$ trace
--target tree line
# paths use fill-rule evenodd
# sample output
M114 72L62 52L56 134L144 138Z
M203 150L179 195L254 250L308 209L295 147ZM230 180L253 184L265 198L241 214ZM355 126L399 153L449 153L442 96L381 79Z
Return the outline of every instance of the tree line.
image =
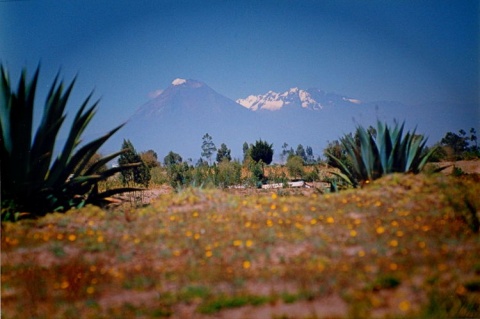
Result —
M231 150L224 142L217 148L211 135L207 133L202 138L200 157L194 165L192 159L184 160L180 154L171 151L161 160L156 152L152 150L137 152L129 140L124 140L121 149L127 151L120 155L118 162L121 166L132 163L142 163L137 167L121 172L121 180L124 185L132 185L137 184L148 187L152 177L156 183L168 183L174 187L210 184L222 187L239 184L259 185L268 181L265 175L265 166L272 164L274 152L273 145L261 139L252 144L245 142L242 147L243 153L243 159L232 159ZM348 167L352 164L348 151L340 140L333 140L323 151L324 159L319 157L315 158L312 147L299 144L295 149L284 142L279 155L281 163L285 166L289 176L284 174L276 177L276 182L284 182L290 179L296 179L315 180L318 176L318 172L306 172L305 166L321 163L333 166L338 166L338 162L332 158L338 159ZM480 154L476 130L472 127L468 133L462 129L457 133L449 132L438 142L433 146L434 150L428 161L432 162L478 158ZM360 146L360 138L356 132L345 135L353 139ZM365 130L374 137L377 133L375 128L371 126ZM423 135L414 135L414 139L423 139ZM425 147L424 152L429 152L431 148Z

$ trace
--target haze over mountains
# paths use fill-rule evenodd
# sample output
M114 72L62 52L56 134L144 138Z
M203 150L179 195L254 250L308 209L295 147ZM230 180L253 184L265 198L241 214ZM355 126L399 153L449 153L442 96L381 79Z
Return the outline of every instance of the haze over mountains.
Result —
M295 149L298 144L312 147L316 156L321 155L328 142L337 139L346 133L354 131L356 125L375 125L377 119L393 123L394 119L401 121L406 120L407 128L412 129L418 125L417 132L429 136L430 145L440 140L447 131L456 131L478 126L478 113L467 114L463 106L436 102L434 109L429 105L406 105L396 102L364 102L349 96L325 92L316 88L304 89L295 87L280 93L272 91L259 95L253 95L233 101L217 92L206 84L196 80L174 79L172 84L147 103L139 108L124 127L107 143L108 151L118 150L124 138L130 139L138 152L152 149L157 152L160 160L170 151L178 153L186 160L190 158L195 162L200 158L202 138L205 133L210 134L217 147L224 143L231 149L234 158L242 158L242 146L244 142L253 143L260 138L274 144L275 159L281 151L281 146L285 142Z

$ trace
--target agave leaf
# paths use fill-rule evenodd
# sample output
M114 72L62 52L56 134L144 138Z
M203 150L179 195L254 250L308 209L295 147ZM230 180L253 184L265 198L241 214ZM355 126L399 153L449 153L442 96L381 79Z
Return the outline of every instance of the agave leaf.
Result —
M75 117L62 153L49 169L58 133L65 120L65 108L74 86L76 78L65 89L63 82L59 80L59 72L55 78L45 101L42 117L32 142L32 127L35 96L39 75L39 66L31 80L27 81L25 69L21 74L18 86L13 90L6 69L0 64L1 73L0 82L0 142L2 182L1 188L2 204L11 202L8 212L2 214L2 218L16 219L16 211L27 211L31 213L29 217L39 216L54 210L63 210L84 205L89 196L95 197L98 193L97 182L116 172L116 170L108 170L99 174L75 175L72 179L67 179L72 173L81 172L90 159L106 140L124 125L121 125L99 138L83 146L72 155L79 143L81 135L93 117L98 102L89 107L91 94L81 106ZM101 160L105 161L119 155L117 153Z
M341 172L329 171L329 173L330 173L341 178L343 180L349 185L355 188L358 184L352 180L349 176Z
M437 149L437 147L433 147L427 154L425 154L418 165L418 171L421 171L428 161L433 154ZM436 170L434 171L439 172L448 167L450 166L446 166Z
M72 174L75 176L79 176L84 169L90 159L104 143L109 138L124 125L122 124L109 132L103 136L85 145L78 150L67 163L66 167L63 168L59 165L52 168L52 178L49 178L46 182L47 185L54 188L59 187L63 182L67 180L68 176Z
M115 195L128 192L140 191L144 191L146 189L141 188L125 187L123 188L117 188L105 191L96 195L94 199L96 200L101 199L103 199Z
M399 172L399 167L401 167L399 164L399 156L403 156L400 154L402 153L401 146L403 131L405 123L406 122L403 122L400 127L397 122L393 130L391 130L392 149L388 159L388 167L390 168L390 172Z
M355 141L350 135L346 135L341 141L344 148L345 149L352 160L352 164L353 172L350 172L347 168L347 170L351 176L355 176L358 177L363 175L362 163L361 159L361 155L356 145ZM337 159L335 160L338 162L341 160Z
M85 182L92 183L92 184L98 182L100 179L101 181L101 175L96 174L94 175L88 175L73 177L69 182L70 185L80 184Z
M60 129L66 117L64 113L67 102L75 83L75 78L70 84L63 94L63 83L61 82L57 85L59 75L57 74L47 98L42 119L36 133L32 147L32 164L35 168L35 170L32 174L32 179L35 184L43 183L45 179L49 177L48 171L53 154L56 139Z
M409 140L406 147L405 152L405 163L404 172L408 172L411 170L411 166L416 157L419 155L419 147L422 141L423 137L418 138L415 135L416 128L414 130L409 137Z
M10 89L10 84L7 72L1 65L1 78L0 95L2 99L0 105L0 130L2 145L4 148L5 154L11 154L12 148L12 144L10 122L10 112L12 101L12 93ZM4 158L2 155L2 161Z
M385 126L379 121L377 121L377 135L374 141L379 155L379 159L381 166L383 174L389 173L388 160L388 156L391 150L391 142L388 127L386 124Z
M333 159L338 166L339 170L340 169L343 176L336 174L337 175L346 181L354 187L356 187L358 184L353 174L343 162L332 154L327 152L326 154ZM331 173L335 174L334 172Z
M19 168L12 170L11 178L15 181L13 191L22 195L20 196L29 196L29 180L28 175L32 168L29 166L30 156L30 149L33 114L33 110L35 94L39 73L38 67L30 84L26 84L26 71L23 69L17 92L18 95L13 94L10 107L10 132L9 132L12 145L10 156L10 165L14 165Z
M124 149L117 152L111 154L102 158L95 163L89 168L87 170L85 173L87 175L92 174L96 172L102 167L115 158L120 155L125 153L129 151L128 149Z
M102 175L102 180L114 175L115 173L130 169L136 167L140 166L143 164L141 163L132 163L128 164L125 164L121 166L108 169L105 171L100 173L101 177Z
M77 113L75 117L68 137L61 154L55 161L52 166L51 171L51 175L52 183L56 183L64 181L65 174L69 174L73 171L68 172L67 165L72 155L71 155L75 147L79 144L81 135L88 124L94 115L95 108L98 102L91 107L83 114L82 113L88 103L91 96L90 94L84 102Z
M115 133L125 125L121 124L103 136L85 145L77 151L70 161L68 165L73 171L73 175L78 175L84 170L90 159L107 140Z
M369 180L373 180L374 160L374 155L375 157L373 146L370 139L370 136L366 130L362 127L358 127L357 130L360 140L360 144L361 158L365 170L366 176Z

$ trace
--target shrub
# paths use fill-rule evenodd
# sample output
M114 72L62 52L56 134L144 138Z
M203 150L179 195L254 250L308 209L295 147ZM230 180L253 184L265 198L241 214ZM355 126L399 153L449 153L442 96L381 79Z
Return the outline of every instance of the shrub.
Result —
M241 164L235 161L233 162L229 161L226 157L217 165L216 178L217 182L220 187L225 187L241 183L241 168L242 170Z
M286 164L290 177L295 179L296 178L301 178L303 177L305 173L304 168L304 163L303 158L297 155L290 155L287 160Z
M384 175L396 172L404 172L419 173L435 150L433 147L428 153L423 152L427 140L421 135L415 135L415 129L412 133L408 132L403 137L404 126L405 122L400 125L397 122L392 129L386 124L378 122L376 130L367 130L361 126L357 127L356 134L358 141L350 135L345 135L341 140L342 145L351 161L351 167L330 153L327 153L342 173L334 173L342 178L355 187L365 182L377 179Z
M75 80L64 90L63 82L58 82L58 74L55 79L47 96L41 121L32 142L32 130L35 94L39 75L38 67L31 82L27 83L25 70L23 71L16 92L13 91L7 72L1 64L0 103L0 125L2 185L1 189L2 203L2 220L15 220L21 217L32 217L41 216L54 211L65 211L73 207L81 207L88 203L100 204L114 194L132 190L127 188L121 188L98 192L98 182L126 168L120 167L104 170L105 164L124 152L121 151L93 161L99 148L116 132L124 125L118 126L103 136L78 148L82 134L94 115L98 101L89 106L91 94L83 102L76 114L61 153L52 163L52 158L57 135L66 117L64 111L69 97L74 85Z

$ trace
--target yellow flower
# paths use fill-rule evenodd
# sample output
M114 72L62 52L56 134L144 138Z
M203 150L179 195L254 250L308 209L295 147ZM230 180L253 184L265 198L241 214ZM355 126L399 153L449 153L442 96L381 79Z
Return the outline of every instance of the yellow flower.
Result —
M277 199L278 195L276 193L272 193L271 197L273 200Z
M243 264L242 265L244 269L248 269L252 266L251 265L250 261L243 261Z
M334 222L334 218L332 217L328 217L326 221L328 222L326 223L333 224Z
M76 240L76 235L72 234L68 236L68 240L73 242L74 241Z
M383 234L385 232L385 228L381 226L380 226L377 228L376 229L377 234Z
M358 253L359 258L360 257L364 257L365 255L365 251L364 250L360 250Z
M267 227L272 227L273 225L273 224L272 220L268 219L270 220L267 220L266 225L267 223Z
M311 225L315 225L317 222L317 220L316 219L312 219L310 222Z
M399 306L398 306L401 311L405 312L409 310L410 309L410 305L409 301L403 300L405 301L400 302Z
M246 243L246 247L251 247L253 245L253 241L251 240L247 240Z
M246 222L245 222L244 226L247 228L251 227L251 223L252 222L248 221Z
M208 258L210 258L213 254L211 250L207 250L205 253L205 256Z
M393 247L397 247L398 245L398 241L396 240L391 240L389 243L390 246Z
M351 238L352 237L356 237L357 235L357 231L355 230L351 230L350 233Z
M242 245L242 241L240 240L234 240L233 243L234 246L237 247L241 246Z
M98 242L100 243L104 241L104 237L101 235L100 234L97 238L97 242Z
M87 294L93 294L95 292L95 288L91 286L88 286L86 290Z

